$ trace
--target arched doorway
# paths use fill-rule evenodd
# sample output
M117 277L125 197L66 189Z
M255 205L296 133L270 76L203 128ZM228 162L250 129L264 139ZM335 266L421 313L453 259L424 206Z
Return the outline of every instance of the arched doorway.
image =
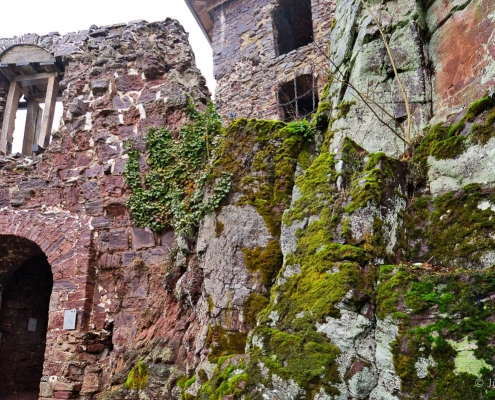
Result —
M53 284L53 277L51 268L46 257L37 244L24 238L8 235L0 235L0 331L1 335L0 350L0 370L2 377L0 381L0 399L21 399L25 400L38 399L39 385L42 374L48 324L49 307Z

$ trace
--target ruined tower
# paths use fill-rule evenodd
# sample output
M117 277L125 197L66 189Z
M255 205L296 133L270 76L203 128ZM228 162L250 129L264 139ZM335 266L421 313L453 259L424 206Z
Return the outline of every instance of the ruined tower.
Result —
M316 110L321 92L327 81L328 61L326 57L335 4L334 0L254 0L216 1L200 2L187 0L190 6L212 44L213 50L214 74L217 81L216 102L221 114L231 119L238 118L253 118L289 120L307 117Z

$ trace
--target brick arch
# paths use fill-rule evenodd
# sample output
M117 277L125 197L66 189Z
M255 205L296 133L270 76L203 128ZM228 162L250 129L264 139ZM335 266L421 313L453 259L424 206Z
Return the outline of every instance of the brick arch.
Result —
M90 260L91 244L91 232L89 218L82 218L67 213L53 214L43 214L33 211L0 212L0 235L13 235L27 239L37 244L46 256L52 269L54 284L53 292L67 292L67 300L63 301L59 308L73 308L82 312L88 309L88 285L91 286Z
M75 332L87 332L93 299L94 276L91 270L91 253L92 233L89 217L80 217L68 213L44 214L31 210L25 210L13 211L0 211L0 235L11 235L26 239L37 244L46 256L51 267L53 275L53 286L50 303L47 342L43 372L43 376L62 376L67 368L68 363L73 362L78 354L74 351L64 351L58 344L67 341L68 331L63 331L64 310L77 309L78 320Z

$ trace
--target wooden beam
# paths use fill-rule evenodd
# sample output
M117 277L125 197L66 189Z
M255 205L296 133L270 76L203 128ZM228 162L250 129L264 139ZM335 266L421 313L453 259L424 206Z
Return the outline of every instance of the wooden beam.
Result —
M35 125L35 132L33 148L36 147L38 147L38 145L37 145L41 129L43 115L43 111L40 106ZM34 152L34 151L32 148L31 150Z
M0 72L10 81L12 81L15 77L16 76L15 71L13 71L10 67L10 66L4 64L0 64Z
M207 11L201 10L201 15L197 10L193 2L195 0L185 0L186 3L194 17L198 23L208 41L211 46L213 24L209 15Z
M54 62L56 61L55 57L45 50L37 46L33 45L14 45L5 51L1 56L1 62L7 64L12 64L26 62Z
M42 113L41 107L39 105L34 99L29 99L28 102L26 122L23 141L22 154L27 155L32 155L32 147L35 143L35 136L37 128L37 124L39 120L38 115Z
M24 86L31 86L36 84L37 82L49 79L49 78L56 77L58 76L58 72L44 72L46 73L41 73L29 75L15 76L13 80L13 81L18 82L22 82L23 87Z
M19 100L21 95L21 89L19 85L15 82L11 82L8 95L4 113L4 117L0 139L0 152L6 155L11 153L11 148L13 140L13 134L15 126L15 122L16 114L18 107Z
M30 63L17 63L16 66L20 70L23 75L30 75L37 74L37 72Z
M48 85L45 100L45 104L42 121L39 137L37 143L40 147L45 148L45 140L49 141L53 125L55 107L59 89L59 85L55 75L48 79Z

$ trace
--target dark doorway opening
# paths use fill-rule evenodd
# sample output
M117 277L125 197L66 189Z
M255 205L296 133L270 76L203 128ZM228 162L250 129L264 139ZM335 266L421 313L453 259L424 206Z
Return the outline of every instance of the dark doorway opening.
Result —
M53 277L50 266L45 255L39 254L34 254L2 282L4 289L1 294L0 307L0 330L1 334L0 353L0 369L2 377L0 381L0 399L38 399L39 387L42 374L48 324L49 306L53 283ZM5 260L11 258L13 253L22 249L11 249L8 256L4 258L0 247L0 266L6 266Z
M316 111L319 101L317 83L314 75L300 75L294 79L283 84L279 87L278 96L281 119L287 122L304 118Z
M277 55L282 55L313 42L313 26L312 17L311 0L280 0L278 5L273 12L274 30Z

